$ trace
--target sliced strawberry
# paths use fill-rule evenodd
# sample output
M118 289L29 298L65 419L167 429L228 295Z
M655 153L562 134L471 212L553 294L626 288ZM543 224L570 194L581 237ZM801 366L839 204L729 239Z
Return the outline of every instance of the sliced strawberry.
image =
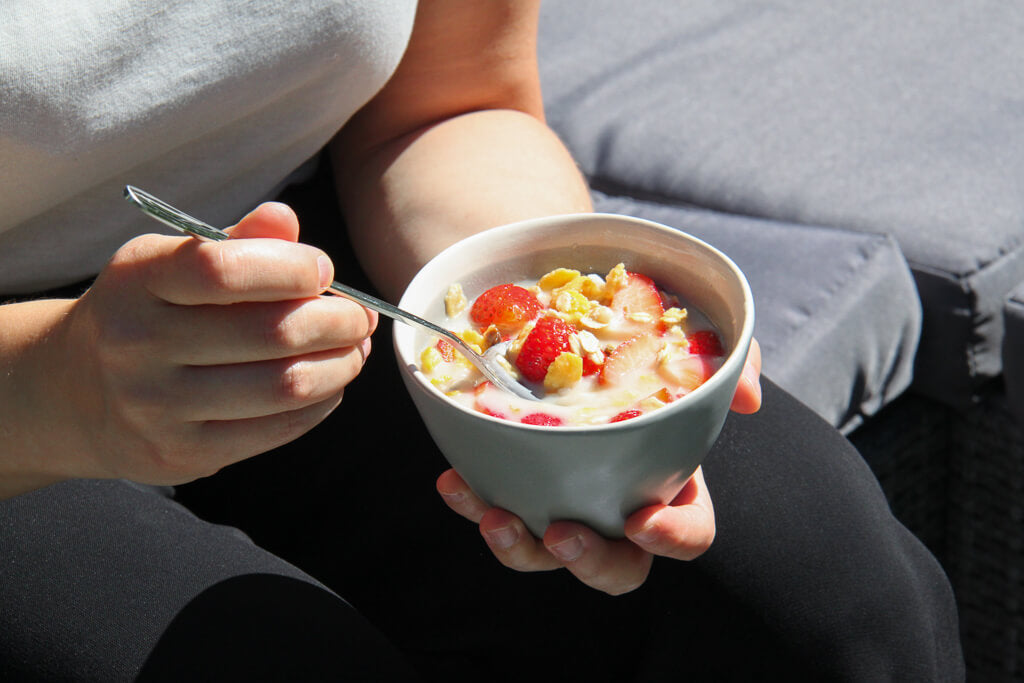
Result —
M658 353L664 345L664 339L651 334L643 334L631 338L621 343L607 356L599 376L599 382L608 385L616 385L624 382L636 371L652 367L656 360Z
M556 416L543 413L532 413L525 416L520 421L525 424L547 426L559 426L563 424L562 420Z
M658 371L665 380L680 388L691 391L705 382L717 369L717 365L714 361L714 357L709 355L683 355L659 364Z
M720 356L724 355L724 350L717 334L711 330L700 330L687 335L687 340L689 344L689 350L690 354L703 355Z
M614 293L609 306L617 316L629 336L652 330L661 330L663 326L660 319L664 312L664 308L661 296L656 285L649 277L631 272L627 272L626 284Z
M483 414L500 419L507 419L506 415L493 411L485 406L478 405L476 407L477 411Z
M516 366L527 380L538 382L543 381L549 366L558 355L565 351L571 351L570 340L575 331L572 327L556 316L546 316L539 319L525 340L515 360Z
M594 375L599 373L603 366L603 357L601 362L595 362L591 356L591 354L583 354L583 376L589 376Z
M481 382L474 388L473 392L475 396L474 407L477 411L489 416L501 419L507 419L506 415L496 411L485 404L483 397L490 390L494 391L492 382L486 380Z
M439 339L437 342L436 347L442 358L447 362L451 362L455 360L456 356L456 352L454 346L448 341L444 339Z
M503 284L488 289L477 298L470 310L470 319L482 329L494 324L503 335L512 334L538 315L542 307L537 298L525 288L512 284Z
M612 417L609 421L609 423L619 422L634 418L642 415L642 411L635 409L629 409L621 412Z

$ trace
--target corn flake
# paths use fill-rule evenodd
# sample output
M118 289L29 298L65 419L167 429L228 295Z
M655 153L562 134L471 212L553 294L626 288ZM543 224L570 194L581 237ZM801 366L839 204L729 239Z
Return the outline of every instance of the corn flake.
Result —
M579 355L569 352L561 352L549 366L543 382L545 390L549 392L554 392L573 386L582 379L583 361Z
M453 283L447 290L444 300L446 312L446 316L453 318L459 315L468 306L468 301L459 283Z

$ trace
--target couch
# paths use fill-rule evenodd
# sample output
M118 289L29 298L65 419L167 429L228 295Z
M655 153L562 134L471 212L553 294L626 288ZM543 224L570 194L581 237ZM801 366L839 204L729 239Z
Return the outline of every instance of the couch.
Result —
M896 515L930 547L947 569L957 594L968 669L973 680L1024 680L1024 506L1020 501L1024 477L1024 239L1024 7L995 1L841 0L832 3L693 0L682 4L653 0L550 0L542 5L538 50L549 122L572 150L592 187L596 209L650 218L701 237L728 253L748 275L757 303L756 334L764 349L764 372L849 436L876 472Z

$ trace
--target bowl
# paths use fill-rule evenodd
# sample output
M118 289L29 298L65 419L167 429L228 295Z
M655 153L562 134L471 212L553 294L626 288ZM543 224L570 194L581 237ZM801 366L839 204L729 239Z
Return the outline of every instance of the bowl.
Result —
M698 467L721 431L750 345L755 313L749 285L739 268L722 252L684 232L648 220L613 214L574 214L533 219L490 229L460 241L437 255L418 272L401 298L400 307L445 326L444 296L452 282L460 283L470 301L492 285L536 278L560 266L604 274L621 261L628 270L643 273L708 316L721 334L727 355L720 369L694 391L668 405L630 420L594 426L536 426L495 418L458 405L430 383L417 367L421 350L433 342L427 333L395 322L394 345L402 379L429 433L449 463L484 501L518 515L534 535L540 537L551 522L564 519L582 522L608 538L622 538L625 518L643 506L671 501Z

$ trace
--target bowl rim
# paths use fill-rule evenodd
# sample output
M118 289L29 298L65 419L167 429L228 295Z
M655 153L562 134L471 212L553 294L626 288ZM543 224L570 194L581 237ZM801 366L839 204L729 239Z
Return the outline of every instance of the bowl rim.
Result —
M552 426L534 425L493 417L466 407L452 400L428 380L413 359L404 357L402 346L405 340L409 340L410 346L418 331L405 323L393 321L393 350L401 372L409 377L429 396L465 414L513 429L565 433L631 429L652 421L669 418L687 405L710 393L732 373L738 364L742 370L753 334L755 312L752 292L745 274L729 256L709 243L684 231L647 219L621 214L590 212L586 213L560 214L528 219L490 228L461 239L435 255L415 275L403 292L398 306L405 308L409 296L430 269L475 243L491 239L496 235L519 230L538 230L570 223L580 223L598 220L620 222L671 234L675 238L680 238L710 253L721 262L736 280L742 293L743 321L736 342L718 370L700 386L663 408L645 413L635 418L612 423Z

